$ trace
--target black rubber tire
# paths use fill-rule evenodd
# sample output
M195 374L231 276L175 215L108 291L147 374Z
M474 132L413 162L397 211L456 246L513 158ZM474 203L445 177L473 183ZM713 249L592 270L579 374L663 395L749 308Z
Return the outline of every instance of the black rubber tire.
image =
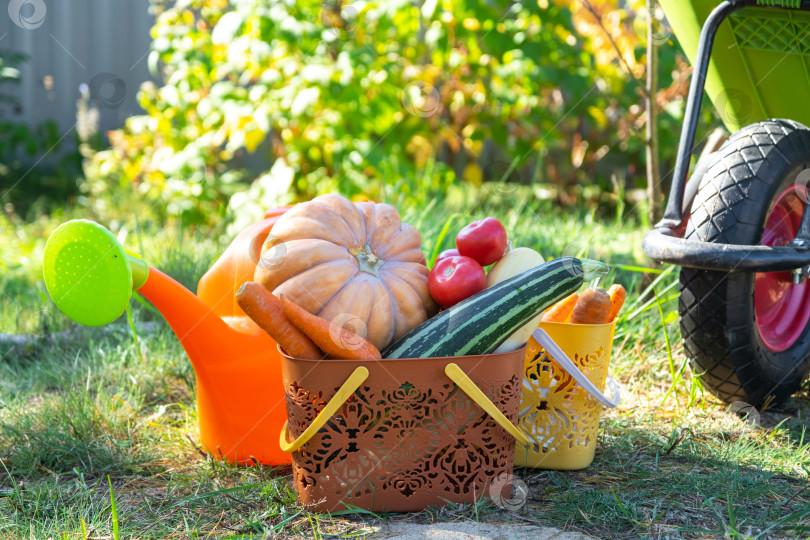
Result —
M762 344L756 325L753 296L755 273L731 273L682 268L680 275L679 300L680 324L685 351L695 374L699 375L704 386L728 404L740 400L759 408L765 403L780 404L797 390L810 369L810 323L796 342L787 350L775 354ZM798 174L810 167L810 129L796 122L785 120L769 120L747 126L736 133L722 146L701 182L686 229L685 238L695 241L751 245L759 244L767 217L778 194L797 179Z

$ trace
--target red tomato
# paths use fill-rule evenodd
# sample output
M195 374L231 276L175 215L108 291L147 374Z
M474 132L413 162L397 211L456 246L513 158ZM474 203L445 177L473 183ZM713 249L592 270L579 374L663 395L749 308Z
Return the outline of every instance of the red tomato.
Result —
M429 291L434 300L442 306L448 308L486 288L486 275L484 269L473 259L463 256L450 256L438 262L429 275Z
M443 251L439 253L434 263L434 266L444 259L453 256L459 256L460 254L457 249L449 249Z
M500 259L504 254L507 248L507 236L505 227L495 217L488 217L482 220L472 222L461 230L456 239L456 246L461 255L473 258L482 266L490 265Z

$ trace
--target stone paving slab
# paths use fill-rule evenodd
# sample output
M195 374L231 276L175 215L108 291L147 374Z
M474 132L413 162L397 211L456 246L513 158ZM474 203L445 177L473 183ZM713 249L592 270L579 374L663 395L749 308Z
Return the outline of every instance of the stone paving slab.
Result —
M381 526L377 531L366 538L392 540L493 540L588 540L594 538L578 533L565 532L554 528L515 524L479 523L472 521L464 521L428 524L417 524L405 522L389 522Z

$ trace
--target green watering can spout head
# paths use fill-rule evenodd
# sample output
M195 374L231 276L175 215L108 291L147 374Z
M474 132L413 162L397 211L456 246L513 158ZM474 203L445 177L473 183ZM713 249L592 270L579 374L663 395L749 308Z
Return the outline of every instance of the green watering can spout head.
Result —
M113 321L125 311L134 289L140 288L145 282L148 275L148 264L131 254L127 253L112 233L101 225L89 220L72 220L61 225L50 235L44 251L43 272L46 287L54 302L61 311L75 321L88 326L100 326Z

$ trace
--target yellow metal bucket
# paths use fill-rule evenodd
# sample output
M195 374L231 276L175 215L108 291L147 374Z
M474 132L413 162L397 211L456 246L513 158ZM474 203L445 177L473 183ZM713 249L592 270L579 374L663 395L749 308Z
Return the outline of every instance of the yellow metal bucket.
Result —
M587 467L594 459L598 428L602 405L614 408L620 401L618 385L607 375L615 323L591 325L543 322L533 334L526 352L520 414L518 426L532 443L527 446L516 444L515 465L548 469L575 470ZM612 398L603 394L606 382L611 386Z

